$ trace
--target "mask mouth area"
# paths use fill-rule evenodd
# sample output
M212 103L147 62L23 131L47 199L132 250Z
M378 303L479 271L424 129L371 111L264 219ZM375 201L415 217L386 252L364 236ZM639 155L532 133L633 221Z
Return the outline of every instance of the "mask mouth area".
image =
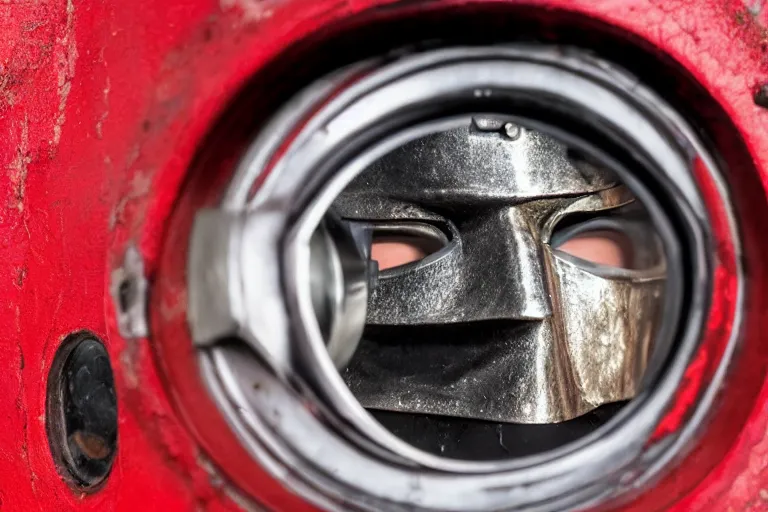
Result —
M486 461L527 456L565 446L594 431L609 421L628 401L622 401L606 404L575 418L558 423L532 424L501 422L442 414L429 414L409 411L413 406L428 409L428 405L405 399L408 390L418 391L426 389L428 393L443 392L452 397L476 392L482 401L482 395L494 391L484 389L483 374L488 362L504 352L506 340L524 336L525 331L536 328L533 322L496 321L472 324L432 325L404 328L397 326L367 326L355 356L350 363L351 371L342 370L342 375L362 398L373 395L392 397L377 403L378 408L368 408L370 414L397 437L419 449L437 456L463 460ZM462 383L480 378L480 383L465 389ZM452 412L463 413L457 406Z

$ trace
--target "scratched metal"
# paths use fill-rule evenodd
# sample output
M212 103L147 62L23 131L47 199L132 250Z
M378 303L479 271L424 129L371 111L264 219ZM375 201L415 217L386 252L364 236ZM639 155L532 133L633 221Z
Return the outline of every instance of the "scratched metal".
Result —
M568 420L604 404L634 397L644 370L657 323L665 276L661 247L628 190L610 173L569 155L564 146L543 134L525 130L513 141L502 132L481 132L468 123L467 127L433 135L410 143L387 155L353 181L335 203L335 210L349 220L373 221L373 225L424 223L444 231L446 245L420 261L381 272L368 300L368 323L363 340L343 376L357 398L368 408L524 423L547 423ZM556 246L586 230L619 231L632 243L636 266L627 269L597 265L558 251Z

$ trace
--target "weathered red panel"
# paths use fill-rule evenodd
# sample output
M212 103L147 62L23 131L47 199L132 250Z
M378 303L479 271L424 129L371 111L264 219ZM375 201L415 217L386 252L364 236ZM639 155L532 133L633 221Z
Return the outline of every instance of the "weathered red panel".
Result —
M341 19L373 10L383 17L400 8L432 10L450 5L487 3L483 0L396 3L390 0L210 0L120 2L109 0L14 0L0 3L0 188L0 362L0 507L9 510L170 510L235 508L206 470L203 456L187 426L172 407L149 341L125 341L117 333L109 290L109 272L119 265L128 242L140 247L149 275L154 279L170 214L199 143L244 82L289 45ZM753 105L754 87L767 81L765 10L754 17L736 0L538 0L529 4L577 11L637 35L683 64L727 110L758 165L765 193L768 188L768 112ZM70 332L86 328L102 336L112 355L118 382L120 417L120 450L113 473L102 491L88 496L73 493L55 472L45 433L45 382L57 345ZM744 371L758 395L725 389L725 397L752 411L734 445L725 435L722 462L693 491L667 483L664 502L683 491L675 510L768 510L768 385L763 358ZM253 474L253 490L269 507L296 510L298 499L280 488L265 474ZM704 449L680 464L680 482L706 453ZM167 318L184 316L175 303L164 303ZM637 509L651 510L663 500L638 503Z

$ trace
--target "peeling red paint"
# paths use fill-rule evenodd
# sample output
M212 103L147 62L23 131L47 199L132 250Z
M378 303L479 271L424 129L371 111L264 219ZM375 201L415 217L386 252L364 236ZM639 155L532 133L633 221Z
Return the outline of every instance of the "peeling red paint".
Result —
M223 12L227 12L232 10L236 10L244 23L247 24L260 22L272 16L274 7L277 2L273 0L220 0L220 6Z
M67 100L69 96L75 72L75 64L77 57L77 50L74 31L74 4L72 0L67 0L66 9L66 20L63 36L57 40L57 53L56 57L57 61L57 89L59 100L57 113L53 127L53 145L57 146L61 138L61 130L66 118L66 110Z
M16 201L16 205L8 205L16 208L21 212L24 207L24 200L25 186L28 170L28 166L31 161L29 150L29 121L27 116L25 115L21 123L19 143L16 149L16 157L9 166L9 175L14 191L14 198Z

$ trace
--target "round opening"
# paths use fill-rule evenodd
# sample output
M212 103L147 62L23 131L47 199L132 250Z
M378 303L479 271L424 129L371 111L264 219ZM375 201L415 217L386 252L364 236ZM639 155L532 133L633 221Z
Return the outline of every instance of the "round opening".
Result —
M726 211L729 207L715 162L682 119L658 97L618 69L574 49L524 46L433 49L342 71L307 88L272 119L244 156L219 205L196 214L187 269L190 331L199 351L203 379L222 413L252 457L302 495L321 505L341 498L371 508L401 505L436 510L482 510L550 504L545 509L560 509L610 499L651 478L682 446L645 450L674 399L686 369L698 349L711 302L714 236L697 180L711 179ZM728 243L737 244L735 231L727 230Z
M112 370L108 354L102 342L94 334L81 332L69 336L64 342L56 355L48 378L46 414L49 443L56 464L61 475L79 489L94 490L106 479L112 467L117 450L117 404Z

